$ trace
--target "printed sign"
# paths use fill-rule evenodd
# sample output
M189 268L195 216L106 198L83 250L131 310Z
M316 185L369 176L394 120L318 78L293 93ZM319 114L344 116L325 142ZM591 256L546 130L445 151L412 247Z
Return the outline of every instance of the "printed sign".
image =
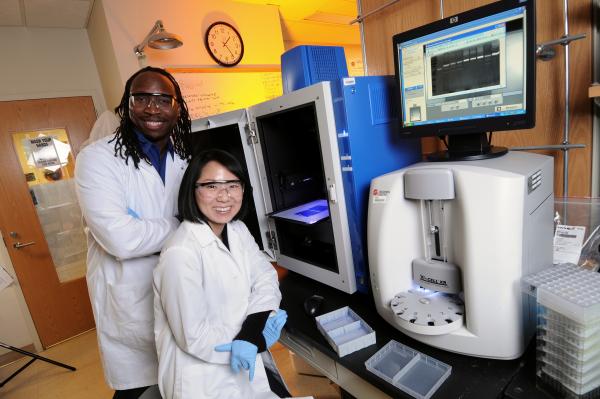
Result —
M53 141L53 137L47 136L43 136L32 139L29 139L32 154L35 165L38 168L60 167L61 163Z
M567 263L577 264L579 260L583 244L583 240L585 235L585 227L583 226L558 225L555 232L554 241L554 251L553 262L554 264Z

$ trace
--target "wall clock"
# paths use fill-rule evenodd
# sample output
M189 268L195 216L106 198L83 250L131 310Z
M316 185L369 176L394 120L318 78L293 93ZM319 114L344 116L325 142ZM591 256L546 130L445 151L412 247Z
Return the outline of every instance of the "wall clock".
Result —
M219 64L223 66L229 67L237 65L242 59L244 52L244 45L240 34L233 26L225 22L219 21L210 25L206 31L205 36L205 46L211 57Z

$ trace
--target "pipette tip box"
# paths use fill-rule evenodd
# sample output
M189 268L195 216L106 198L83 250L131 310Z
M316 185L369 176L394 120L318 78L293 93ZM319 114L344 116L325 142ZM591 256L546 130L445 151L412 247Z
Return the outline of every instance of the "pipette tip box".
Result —
M522 287L524 291L535 294L537 301L537 374L541 382L560 393L562 397L583 399L600 398L600 274L574 265L565 264L551 267L533 275L524 277Z

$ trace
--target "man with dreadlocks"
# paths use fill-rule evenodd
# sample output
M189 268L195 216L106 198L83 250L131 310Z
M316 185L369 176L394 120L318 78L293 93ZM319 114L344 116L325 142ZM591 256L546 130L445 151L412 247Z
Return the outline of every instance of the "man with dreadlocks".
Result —
M96 324L100 352L107 384L116 391L113 398L123 399L138 398L148 386L157 384L158 369L153 330L153 302L152 273L165 240L179 225L176 215L178 190L190 156L189 136L191 132L191 121L178 84L168 72L159 68L147 67L135 73L126 83L121 102L115 110L121 121L113 135L99 140L84 148L78 155L75 174L78 197L88 229L87 283Z

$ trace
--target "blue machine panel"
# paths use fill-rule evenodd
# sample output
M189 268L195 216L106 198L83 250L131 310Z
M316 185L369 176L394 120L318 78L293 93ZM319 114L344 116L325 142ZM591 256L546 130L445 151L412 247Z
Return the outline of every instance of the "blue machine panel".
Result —
M367 242L366 235L368 202L370 182L372 178L404 167L413 163L421 161L421 148L419 139L402 139L397 132L399 106L393 76L371 76L340 79L331 82L332 93L339 92L339 96L333 98L338 143L353 255L358 291L368 292Z

